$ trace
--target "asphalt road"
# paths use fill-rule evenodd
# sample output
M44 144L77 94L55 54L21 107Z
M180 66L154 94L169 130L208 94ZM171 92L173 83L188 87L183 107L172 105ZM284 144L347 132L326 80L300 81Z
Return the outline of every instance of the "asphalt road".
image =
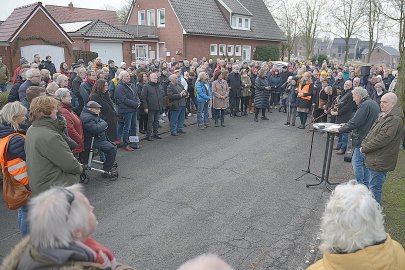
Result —
M164 139L151 142L143 141L141 149L131 153L119 151L118 158L120 177L115 183L99 178L97 174L92 175L92 180L86 187L86 193L94 207L99 223L95 238L113 251L118 259L141 270L160 270L175 269L186 260L203 253L214 253L220 255L236 269L306 269L305 261L314 261L317 252L311 252L318 244L319 220L329 193L323 186L309 189L304 185L315 182L314 176L306 175L299 181L293 180L302 174L301 170L306 169L311 138L311 133L306 130L283 126L286 114L275 112L269 115L270 121L253 122L253 116L227 119L227 127L211 127L206 130L198 130L194 125L186 128L187 134L176 137L164 135ZM16 222L16 212L7 210L1 201L0 256L4 257L10 249L20 238ZM315 133L314 150L311 171L320 175L326 138L321 134ZM351 172L350 164L343 162L343 158L334 155L330 181L346 181Z

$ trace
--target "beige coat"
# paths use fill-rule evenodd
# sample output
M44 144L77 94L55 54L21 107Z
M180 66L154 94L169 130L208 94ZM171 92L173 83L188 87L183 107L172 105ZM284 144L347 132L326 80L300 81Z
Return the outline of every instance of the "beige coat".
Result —
M228 104L229 88L227 83L224 79L222 86L217 80L212 83L213 101L213 108L216 109L226 109L228 106ZM223 97L225 98L220 98Z

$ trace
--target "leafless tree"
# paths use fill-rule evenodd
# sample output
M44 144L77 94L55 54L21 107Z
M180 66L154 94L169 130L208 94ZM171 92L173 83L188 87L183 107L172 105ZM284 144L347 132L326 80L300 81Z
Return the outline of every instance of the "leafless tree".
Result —
M125 24L129 15L130 15L129 13L131 9L133 2L133 0L125 0L123 5L122 6L122 7L117 10L117 15L121 24Z
M372 53L376 47L380 37L381 31L383 31L385 24L385 19L381 12L381 5L380 1L374 0L364 0L363 4L367 15L367 20L368 40L369 44L368 45L368 52L367 61L369 64Z
M398 24L399 30L399 42L398 47L400 54L400 60L398 72L398 80L396 86L396 93L399 95L401 103L403 109L405 109L405 0L381 0L382 8L382 12L386 18Z
M330 9L330 16L333 22L333 29L331 30L334 35L339 37L345 40L345 55L344 62L347 63L349 52L349 43L351 38L355 36L364 24L365 20L363 10L363 5L362 1L354 0L334 0L334 7Z
M313 54L315 39L317 35L317 31L319 23L320 16L321 10L325 5L326 0L319 0L321 1L313 0L302 0L298 4L297 8L298 14L298 20L297 24L301 34L305 42L306 54L307 59L311 59Z
M288 59L290 61L294 46L296 42L298 32L297 29L297 23L298 13L297 15L298 6L291 1L281 1L278 5L274 5L268 1L266 1L266 5L267 4L272 14L278 25L285 34L287 40L285 44L285 48Z

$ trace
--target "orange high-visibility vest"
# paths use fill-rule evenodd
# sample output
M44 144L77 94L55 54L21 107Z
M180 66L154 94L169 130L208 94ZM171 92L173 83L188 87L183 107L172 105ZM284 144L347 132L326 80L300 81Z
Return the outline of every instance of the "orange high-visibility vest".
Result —
M24 185L28 185L29 181L27 174L27 170L26 163L23 159L20 158L16 158L11 160L7 160L7 164L5 164L4 155L4 151L7 151L6 146L8 145L9 141L13 136L18 135L19 135L25 138L26 136L22 134L17 133L13 133L1 139L0 140L0 162L3 172L4 172L6 168L8 172L18 181Z
M298 92L299 93L301 93L306 94L304 93L309 93L310 84L306 84L303 88L302 85L302 83L299 83ZM309 96L305 96L299 97L299 98L307 100L311 100L311 95Z

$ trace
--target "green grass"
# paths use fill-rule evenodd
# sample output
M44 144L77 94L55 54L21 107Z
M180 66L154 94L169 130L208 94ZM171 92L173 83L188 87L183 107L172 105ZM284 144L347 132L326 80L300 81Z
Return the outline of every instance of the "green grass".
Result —
M384 184L383 188L382 203L383 207L383 211L385 215L385 225L386 231L390 234L392 238L399 242L405 247L405 150L401 150L399 154L397 166L395 171L390 172Z

